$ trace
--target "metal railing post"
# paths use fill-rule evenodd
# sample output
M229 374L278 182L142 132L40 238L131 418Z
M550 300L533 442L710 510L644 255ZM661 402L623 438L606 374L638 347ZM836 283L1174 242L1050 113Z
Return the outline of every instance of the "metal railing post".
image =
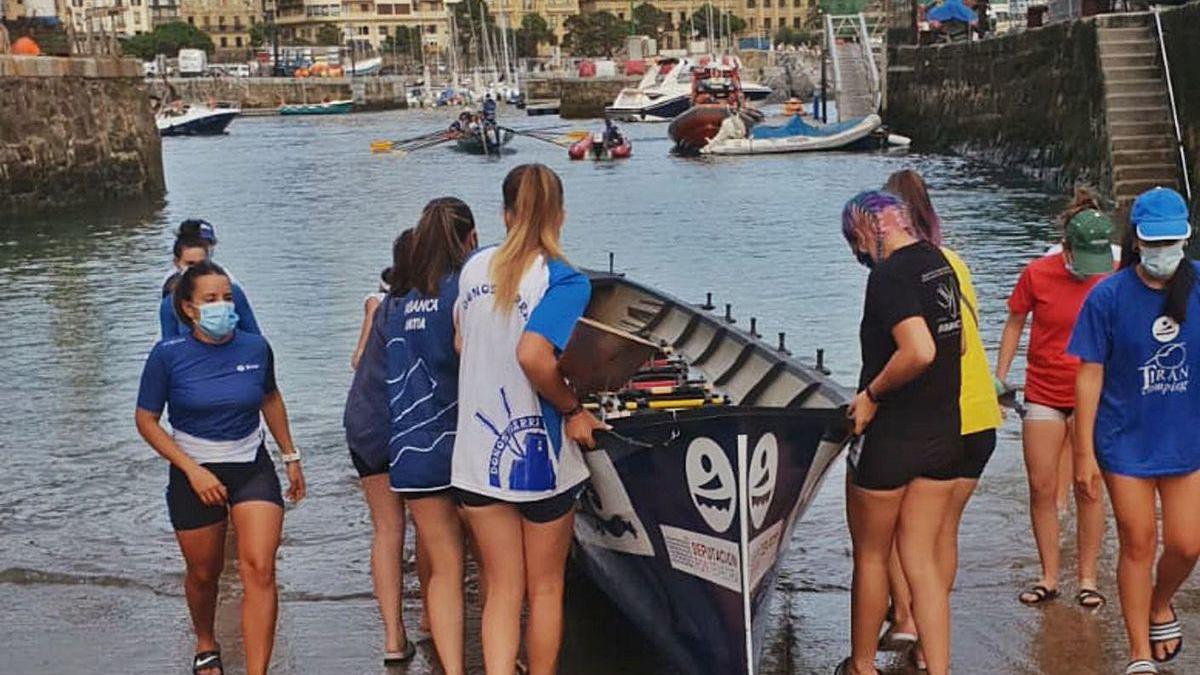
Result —
M1158 41L1163 64L1164 74L1166 81L1180 165L1182 172L1182 180L1185 193L1188 200L1192 200L1191 186L1186 154L1173 87L1169 64L1163 36L1159 7L1155 5L1153 9Z

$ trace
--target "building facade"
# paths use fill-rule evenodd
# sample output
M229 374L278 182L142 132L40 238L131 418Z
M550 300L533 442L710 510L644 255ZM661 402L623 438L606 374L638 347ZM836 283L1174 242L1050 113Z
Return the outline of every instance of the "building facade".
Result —
M149 32L154 28L151 19L151 11L147 0L68 0L61 5L70 12L70 19L77 38L81 39L89 32L94 36L104 35L125 38Z
M195 26L209 35L217 50L245 50L251 46L249 31L254 25L263 20L261 0L178 0L178 19Z
M356 45L379 49L401 30L420 32L422 44L429 50L449 46L449 25L446 3L440 0L276 0L275 19L281 30L281 41L313 43L324 25L333 25L342 35L341 45L353 41Z

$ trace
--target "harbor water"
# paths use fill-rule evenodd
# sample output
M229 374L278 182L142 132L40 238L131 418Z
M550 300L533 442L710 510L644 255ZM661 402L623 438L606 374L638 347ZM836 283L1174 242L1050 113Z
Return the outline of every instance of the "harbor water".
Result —
M370 523L342 437L341 413L366 293L373 292L397 232L414 224L427 199L454 194L473 206L484 244L502 237L500 180L518 162L543 161L562 175L566 191L565 250L577 266L607 267L611 251L617 270L684 299L702 302L707 291L745 327L751 318L772 343L782 331L791 350L809 358L821 347L836 379L851 385L859 367L857 335L866 271L855 263L840 235L840 206L860 189L880 186L890 172L912 166L927 176L949 243L974 270L985 341L993 358L1006 311L1004 301L1024 262L1044 251L1055 238L1053 215L1065 200L1004 173L948 157L910 154L823 154L705 160L671 157L664 126L630 126L635 156L625 163L568 162L565 149L518 137L503 158L468 156L443 146L404 156L370 154L371 139L412 137L447 125L452 113L414 111L314 118L240 118L225 137L164 139L168 195L162 205L112 208L0 224L0 674L186 672L193 648L181 584L182 561L169 526L163 496L168 466L137 436L132 417L140 368L157 335L158 287L170 263L171 230L185 217L203 217L215 225L220 241L215 257L240 280L275 351L278 375L309 484L309 498L287 513L279 562L281 604L274 673L380 673L381 628L368 577ZM1073 528L1065 531L1064 599L1035 610L1017 603L1018 590L1038 577L1017 424L1011 415L961 529L961 570L954 599L954 673L1115 674L1125 663L1125 637L1115 598L1115 529L1106 530L1101 583L1112 604L1094 615L1074 606ZM848 648L850 557L843 508L843 464L837 462L785 555L762 674L831 672ZM563 674L670 672L594 588L570 580ZM231 672L240 672L236 575L230 563L224 580L217 628ZM1189 644L1200 644L1200 594L1193 579L1176 600ZM419 602L412 573L406 576L406 623L415 632ZM407 673L434 673L432 643L424 642ZM1186 649L1171 673L1200 673L1200 650ZM479 673L477 609L469 612L469 661ZM514 127L544 126L547 118L509 118ZM908 672L903 662L880 655L887 672Z

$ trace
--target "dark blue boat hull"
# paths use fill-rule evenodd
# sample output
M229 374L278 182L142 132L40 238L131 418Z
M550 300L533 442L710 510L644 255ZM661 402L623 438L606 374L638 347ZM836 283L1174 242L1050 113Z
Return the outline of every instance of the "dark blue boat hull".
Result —
M215 114L169 127L160 131L161 136L220 135L225 133L227 127L239 113L237 110Z
M576 559L588 576L675 666L688 675L752 675L765 640L767 611L782 558L797 521L813 498L827 470L844 445L843 411L832 409L712 408L615 420L613 434L604 434L599 451L586 453L593 477L581 500L576 522Z

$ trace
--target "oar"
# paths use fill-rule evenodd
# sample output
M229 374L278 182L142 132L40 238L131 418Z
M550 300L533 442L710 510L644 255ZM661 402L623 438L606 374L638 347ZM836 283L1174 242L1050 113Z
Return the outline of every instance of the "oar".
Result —
M393 140L373 140L370 145L372 152L389 152L398 147L403 148L415 144L420 144L431 140L444 138L448 133L445 131L438 131L417 136L405 139Z
M584 135L572 139L571 135L568 134L561 139L549 137L549 134L536 130L525 131L513 129L505 127L504 130L508 131L514 134L563 147L565 147L578 140L586 136L588 132L580 132Z

